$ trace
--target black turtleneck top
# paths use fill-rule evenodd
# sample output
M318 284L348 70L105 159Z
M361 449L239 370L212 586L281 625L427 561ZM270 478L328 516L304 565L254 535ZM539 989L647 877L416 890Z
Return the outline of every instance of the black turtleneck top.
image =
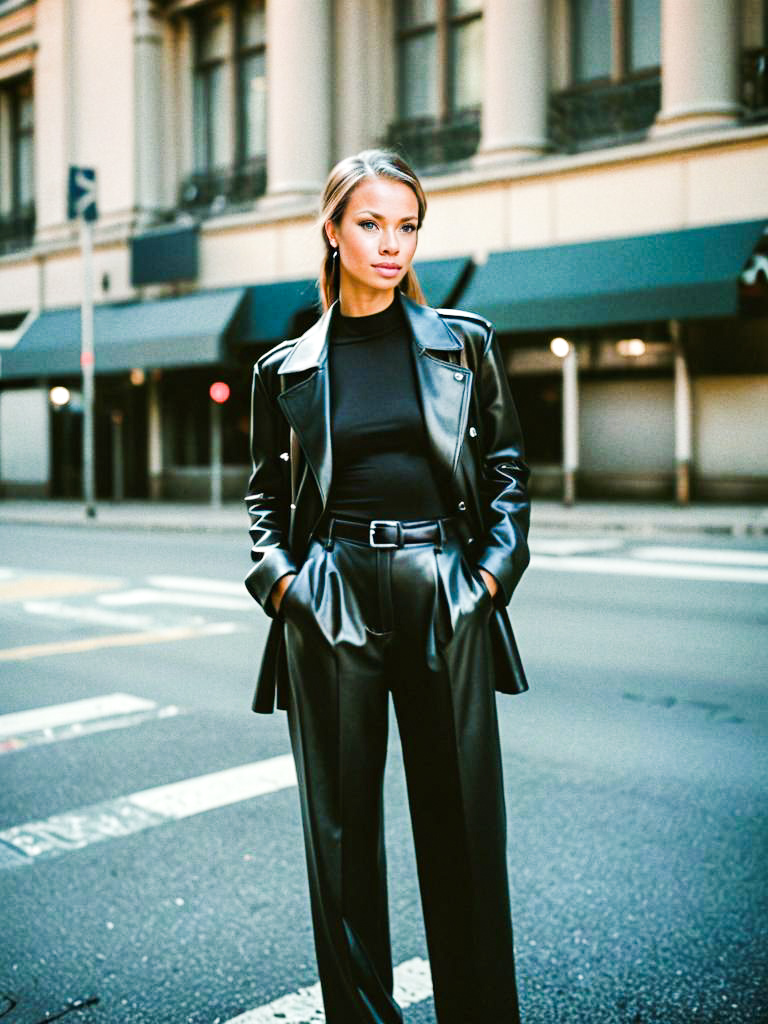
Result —
M337 305L330 328L329 361L333 472L328 507L330 515L365 520L377 518L408 520L432 519L446 514L421 412L408 322L397 293L389 307L379 313L357 317L343 316Z

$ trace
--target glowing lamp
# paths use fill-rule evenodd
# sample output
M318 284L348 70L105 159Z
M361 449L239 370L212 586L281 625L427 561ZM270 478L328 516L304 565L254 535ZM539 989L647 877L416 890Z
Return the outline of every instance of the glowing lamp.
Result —
M211 399L218 404L222 404L226 402L230 395L230 386L224 382L218 381L212 384L209 389L209 394Z

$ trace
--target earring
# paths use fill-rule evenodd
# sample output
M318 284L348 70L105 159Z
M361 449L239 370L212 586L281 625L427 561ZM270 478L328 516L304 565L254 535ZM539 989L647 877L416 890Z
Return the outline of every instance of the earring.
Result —
M335 261L338 256L338 248L339 247L335 246L333 248L333 252L332 259Z

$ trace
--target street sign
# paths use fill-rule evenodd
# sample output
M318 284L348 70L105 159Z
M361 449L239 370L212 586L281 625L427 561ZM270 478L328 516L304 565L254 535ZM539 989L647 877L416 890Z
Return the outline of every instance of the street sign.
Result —
M68 181L68 199L67 206L69 219L76 219L81 217L88 222L94 222L98 216L96 188L96 169L70 166Z

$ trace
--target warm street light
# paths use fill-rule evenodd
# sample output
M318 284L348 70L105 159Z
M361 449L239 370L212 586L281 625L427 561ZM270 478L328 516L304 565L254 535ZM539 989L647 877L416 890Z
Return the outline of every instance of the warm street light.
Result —
M550 349L554 355L560 358L565 358L568 354L571 348L570 344L564 337L555 337L550 343Z
M636 358L644 355L646 351L646 343L641 339L637 338L621 340L617 342L616 347L618 354L625 357L631 357Z
M71 394L68 388L61 386L55 386L49 390L49 397L52 404L57 407L62 407L68 404L71 398Z

